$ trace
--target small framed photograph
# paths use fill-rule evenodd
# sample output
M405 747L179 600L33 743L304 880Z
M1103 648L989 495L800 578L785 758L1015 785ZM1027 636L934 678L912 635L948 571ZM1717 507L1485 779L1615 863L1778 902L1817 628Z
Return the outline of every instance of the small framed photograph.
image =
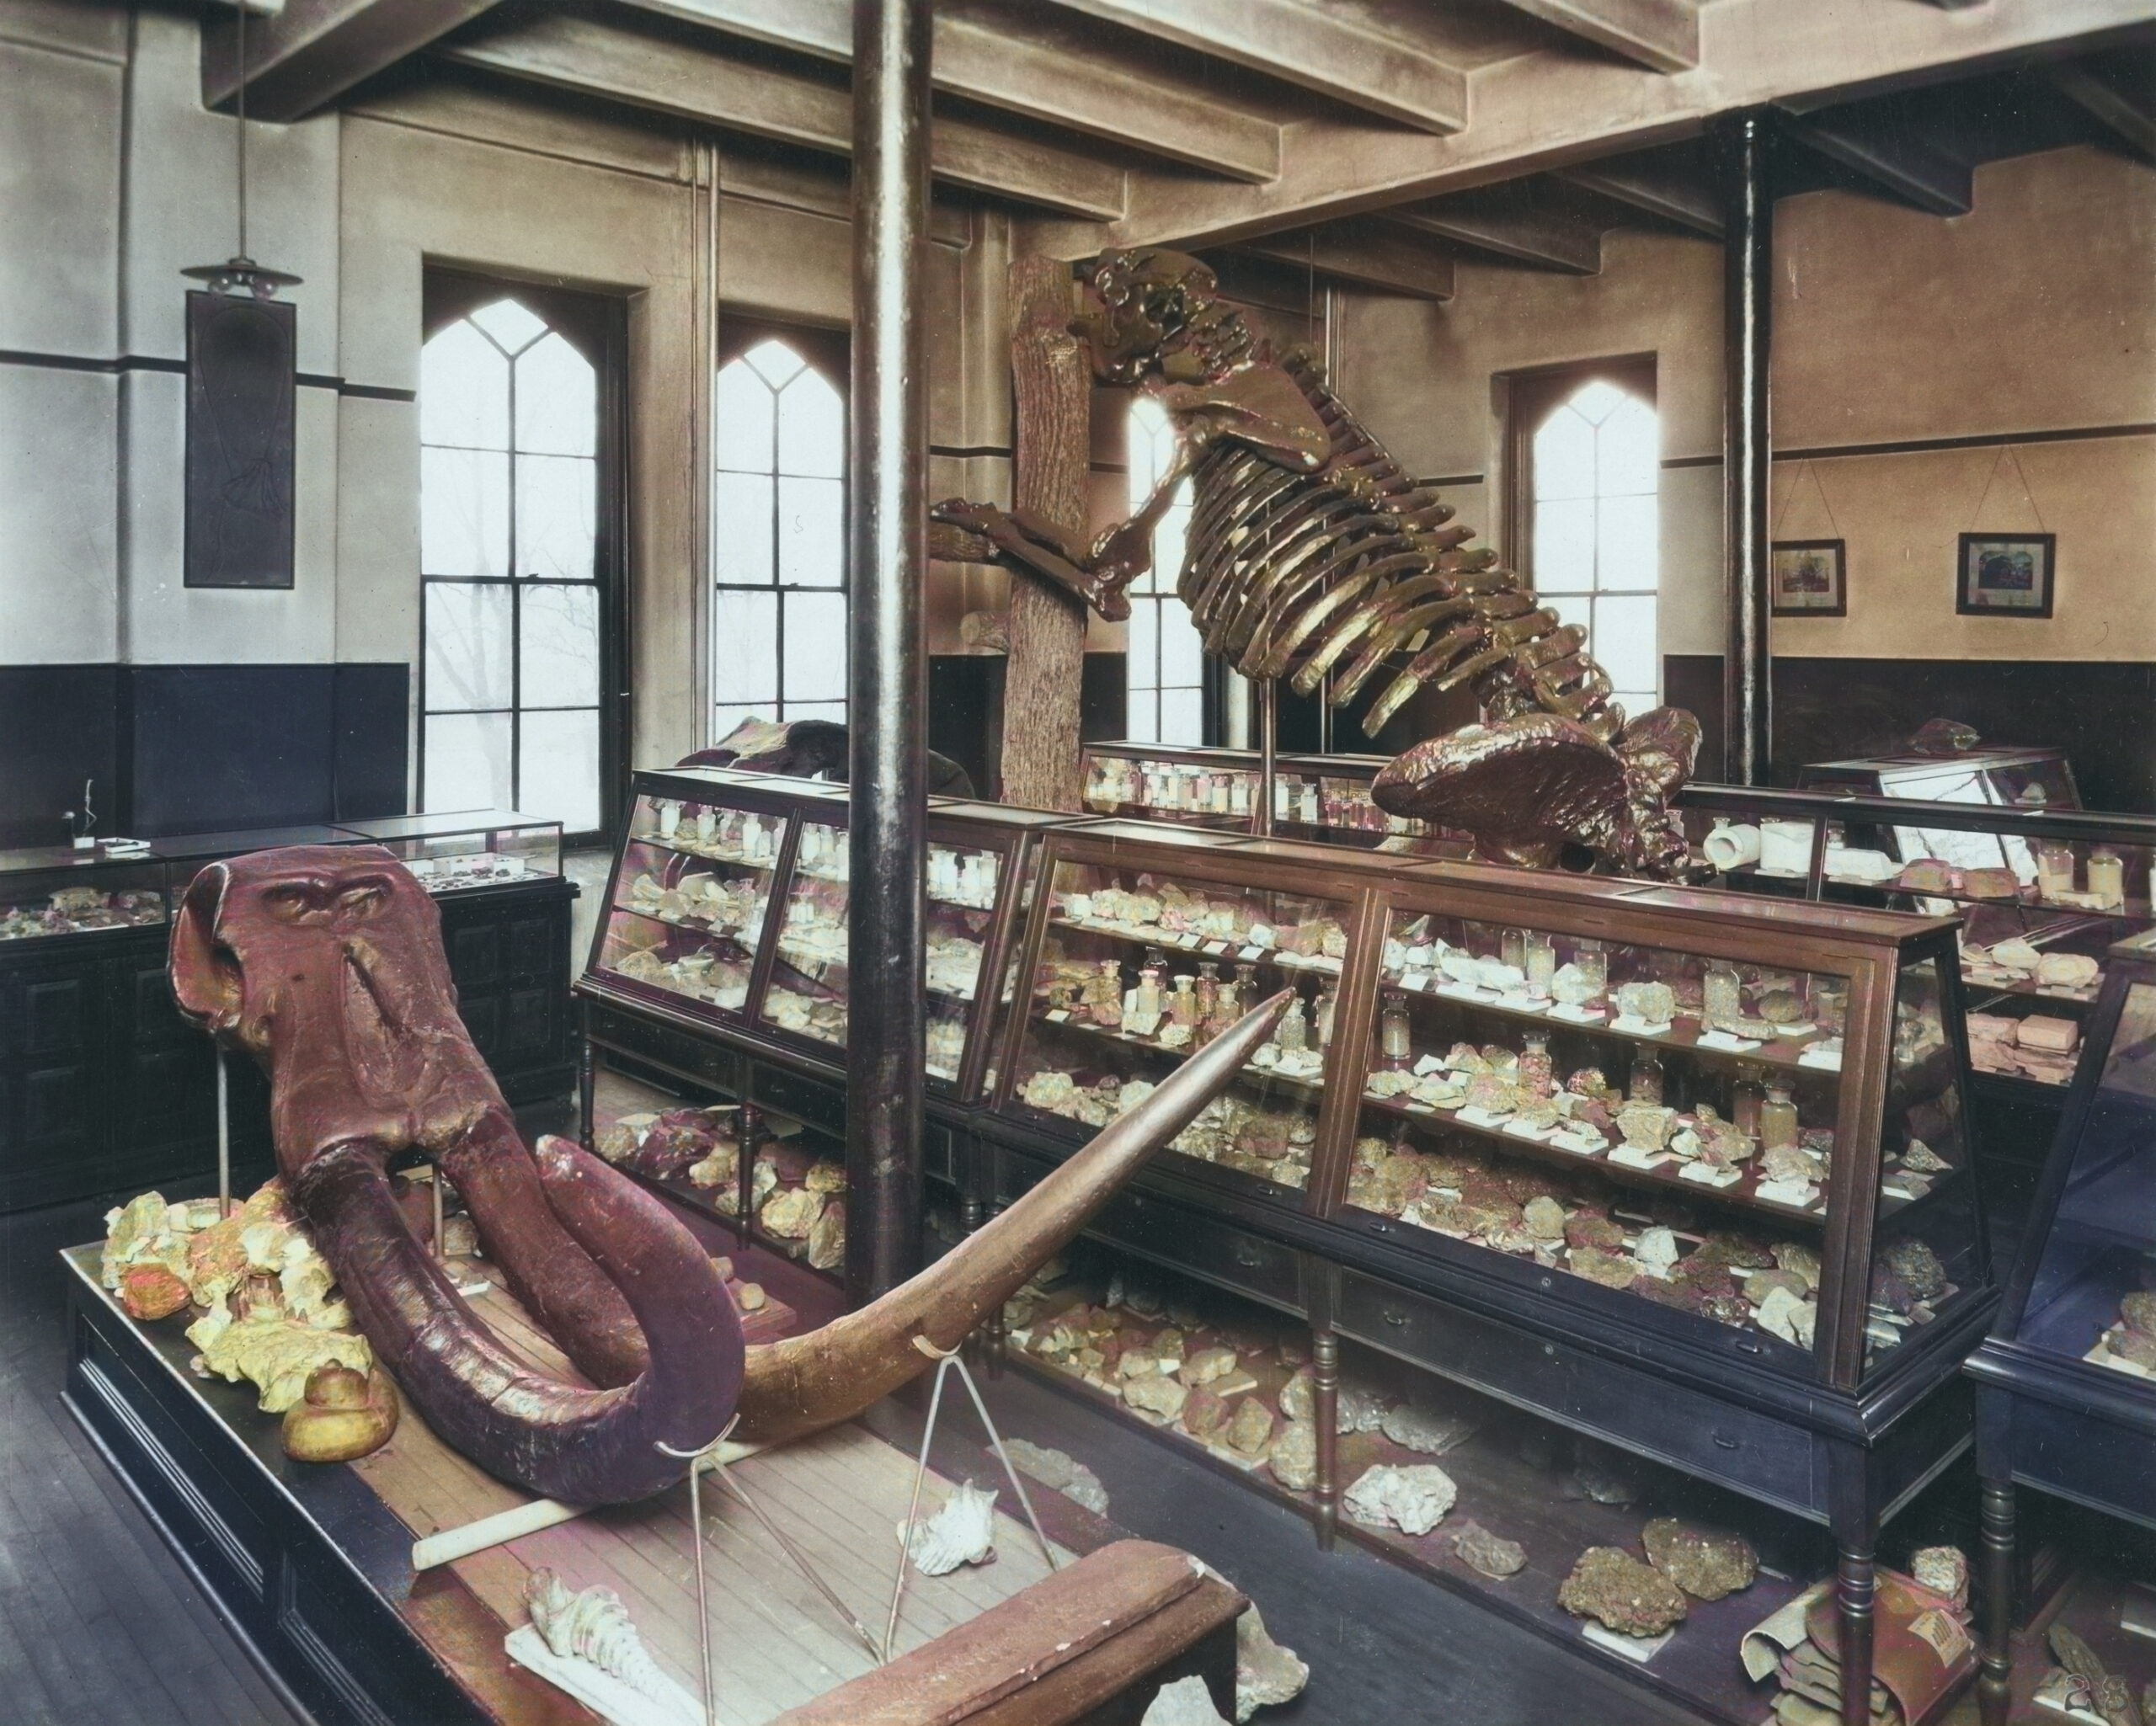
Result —
M2055 536L2051 534L1963 534L1959 538L1956 609L1958 614L2049 620L2053 615Z
M1847 614L1844 541L1837 539L1806 541L1775 541L1770 546L1770 611L1774 616L1844 617Z

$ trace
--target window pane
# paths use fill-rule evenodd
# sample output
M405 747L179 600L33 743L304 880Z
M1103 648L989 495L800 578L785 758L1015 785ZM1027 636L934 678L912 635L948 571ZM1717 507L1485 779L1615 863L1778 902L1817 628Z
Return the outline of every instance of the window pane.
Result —
M1658 499L1651 493L1646 496L1605 498L1598 507L1597 550L1598 583L1602 591L1654 592L1658 585Z
M778 445L779 471L785 474L839 478L845 473L846 433L842 404L839 394L819 373L804 368L785 389L779 398Z
M429 582L425 583L425 703L429 711L507 707L512 701L511 658L513 637L510 590L506 586Z
M720 370L716 385L713 411L714 460L718 468L756 472L770 472L773 460L774 398L771 388L744 359L737 359Z
M842 701L802 704L789 700L785 706L784 717L787 722L805 719L820 719L842 725L847 722L846 705Z
M783 477L779 480L779 578L783 586L837 587L842 584L845 523L843 482L839 480Z
M1589 642L1590 650L1604 668L1616 688L1653 688L1658 682L1656 658L1656 602L1652 597L1601 598L1596 601L1593 632Z
M599 594L595 586L529 586L520 589L520 701L525 708L595 706L600 699Z
M1159 722L1159 697L1156 690L1150 685L1141 686L1134 682L1129 687L1127 698L1126 735L1129 740L1138 742L1157 742L1161 740Z
M527 713L521 722L519 802L523 812L561 820L566 831L584 833L599 826L599 723L596 711Z
M421 568L424 574L456 576L499 575L508 573L508 455L422 446Z
M513 298L504 298L470 314L470 322L483 331L509 354L515 355L547 330L545 322Z
M777 700L777 596L773 594L720 590L714 594L712 645L712 698L719 704L758 709L768 718Z
M596 461L590 457L518 455L516 466L516 573L548 579L590 580L594 573Z
M1176 594L1187 555L1187 537L1191 514L1189 481L1177 487L1177 500L1155 529L1153 541L1153 568L1139 585L1139 590Z
M1653 408L1628 395L1602 424L1598 441L1598 487L1604 498L1623 495L1653 494L1657 490L1659 459L1658 419Z
M805 594L787 595L783 647L784 658L782 690L788 718L796 717L798 702L843 701L846 693L847 642L846 598L841 594Z
M422 350L419 399L421 441L500 450L508 446L509 362L469 322L461 320L426 341Z
M1617 386L1604 380L1596 380L1583 386L1573 395L1570 404L1591 424L1600 426L1630 397Z
M597 413L595 369L559 333L551 333L518 358L515 370L516 444L519 450L557 455L595 455Z
M1203 741L1203 711L1202 691L1196 689L1163 690L1161 698L1160 742L1198 744Z
M803 369L804 362L787 344L776 338L767 338L750 349L743 357L752 368L766 381L774 391L782 387Z
M1593 427L1569 406L1559 409L1534 435L1533 458L1534 486L1537 500L1591 498L1595 492L1596 439Z
M1128 678L1131 692L1156 688L1160 681L1158 648L1161 603L1158 599L1142 599L1133 600L1132 614L1128 625Z
M1614 691L1610 699L1623 708L1628 722L1661 705L1652 691Z
M713 502L713 578L720 583L769 587L773 580L771 499L772 480L766 477L723 473L715 476Z
M473 809L509 809L511 806L510 764L510 719L506 713L430 716L424 720L423 806L429 813Z
M1195 686L1203 683L1203 641L1190 616L1188 608L1177 599L1162 600L1160 619L1161 658L1161 681L1164 686Z
M1584 595L1553 596L1539 592L1536 596L1541 604L1556 613L1563 625L1576 625L1586 632L1588 651L1598 653L1598 644L1593 640L1593 599Z
M1534 517L1533 550L1534 585L1538 590L1588 591L1594 586L1595 505L1591 500L1538 503Z
M744 721L755 720L760 722L769 722L773 708L770 703L760 706L724 705L715 706L712 711L710 736L714 744L720 742Z

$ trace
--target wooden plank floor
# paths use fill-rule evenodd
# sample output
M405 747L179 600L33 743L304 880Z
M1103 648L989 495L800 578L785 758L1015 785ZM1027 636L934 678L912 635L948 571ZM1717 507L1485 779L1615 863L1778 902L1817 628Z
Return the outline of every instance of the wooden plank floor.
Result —
M60 1401L66 1367L65 1297L57 1253L103 1233L103 1200L0 1217L0 1718L16 1726L296 1726L298 1721L224 1625Z

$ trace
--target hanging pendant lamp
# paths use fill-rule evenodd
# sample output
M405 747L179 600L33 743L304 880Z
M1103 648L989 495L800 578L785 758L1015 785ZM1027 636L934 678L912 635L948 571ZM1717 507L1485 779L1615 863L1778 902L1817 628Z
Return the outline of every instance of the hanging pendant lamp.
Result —
M237 75L236 106L237 243L234 255L222 263L184 268L180 273L187 278L205 283L210 291L238 296L250 294L259 300L273 299L280 288L300 285L302 276L257 264L247 253L248 158L246 22L250 0L235 0L237 19L236 61Z

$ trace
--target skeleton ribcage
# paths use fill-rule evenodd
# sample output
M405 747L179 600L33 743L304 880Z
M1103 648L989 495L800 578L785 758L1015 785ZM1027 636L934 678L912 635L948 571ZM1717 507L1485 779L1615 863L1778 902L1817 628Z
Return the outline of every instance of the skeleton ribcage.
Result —
M1215 442L1196 466L1186 562L1177 585L1208 648L1254 679L1286 679L1304 695L1320 690L1334 707L1350 704L1381 670L1394 675L1362 722L1371 737L1421 688L1469 685L1496 718L1541 709L1579 721L1606 738L1622 726L1622 713L1608 704L1609 679L1583 650L1583 631L1561 623L1488 549L1465 549L1473 530L1447 525L1454 511L1416 482L1331 393L1305 360L1292 357L1284 366L1330 429L1333 455L1318 473L1294 471L1234 441Z

